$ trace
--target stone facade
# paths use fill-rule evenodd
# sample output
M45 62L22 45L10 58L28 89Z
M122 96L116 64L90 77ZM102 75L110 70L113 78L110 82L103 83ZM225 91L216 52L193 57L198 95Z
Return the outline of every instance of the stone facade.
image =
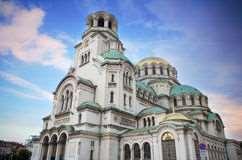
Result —
M33 149L32 160L145 160L223 160L228 159L233 160L237 160L241 159L241 145L237 141L225 139L223 120L217 113L212 112L208 105L208 97L195 88L180 83L177 78L177 69L163 59L158 57L149 57L142 60L135 65L124 55L124 47L117 34L118 26L118 22L114 16L106 12L101 11L92 14L87 17L87 28L82 37L82 41L75 46L76 53L75 54L74 66L61 81L54 92L53 108L50 115L43 118L43 129L38 140L33 141Z

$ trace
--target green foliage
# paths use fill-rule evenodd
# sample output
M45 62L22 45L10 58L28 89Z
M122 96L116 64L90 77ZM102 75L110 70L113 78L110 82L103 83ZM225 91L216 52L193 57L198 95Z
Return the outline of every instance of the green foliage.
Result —
M17 151L16 156L17 159L15 160L30 160L31 156L31 152L26 149L21 149Z
M17 149L11 150L13 151L9 154L4 155L0 155L0 160L30 160L31 158L31 152L26 149L22 149L24 148L20 149L16 150Z

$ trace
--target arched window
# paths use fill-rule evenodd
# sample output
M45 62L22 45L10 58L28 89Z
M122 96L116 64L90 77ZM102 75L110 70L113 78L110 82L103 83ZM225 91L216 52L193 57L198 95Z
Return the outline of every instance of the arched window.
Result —
M142 76L141 75L141 72L139 68L138 70L138 77Z
M176 160L176 152L175 141L173 136L170 132L166 132L162 135L161 140L162 138L162 145L163 159L166 160Z
M209 98L205 97L205 104L208 105L208 99Z
M50 141L51 147L50 145L51 149L50 152L51 150L50 156L51 154L50 160L55 160L56 153L57 149L57 135L53 135L51 139L51 143Z
M69 90L66 90L66 100L65 105L65 109L66 111L68 107L69 97Z
M148 126L151 126L151 121L149 117L148 118Z
M88 63L90 60L90 50L88 53Z
M145 75L148 75L148 68L149 67L145 66Z
M82 114L79 114L78 120L79 124L82 122Z
M167 75L170 76L170 71L168 67L167 70Z
M65 86L61 92L60 90L60 95L57 97L59 97L58 100L58 106L57 113L59 112L63 112L67 111L72 107L73 97L73 86L70 84L69 84Z
M199 96L199 104L202 105L202 96Z
M104 18L100 17L98 20L98 27L104 27Z
M130 148L128 144L125 144L124 149L124 160L131 160L131 152Z
M152 67L152 73L153 75L156 74L156 69L154 64Z
M146 127L147 123L146 124L146 119L144 117L143 122L144 127Z
M222 127L219 121L217 119L215 123L216 124L216 128L218 132L221 132L222 128Z
M114 82L114 79L115 77L113 73L111 76L111 82Z
M125 83L127 86L128 82L128 72L126 72L125 79Z
M64 104L65 100L64 95L61 95L61 112L62 112L64 108Z
M182 105L185 106L186 104L185 96L183 96L182 99Z
M163 75L163 69L161 65L160 68L160 75Z
M112 22L110 20L108 23L108 28L112 29Z
M175 96L174 99L174 106L177 106L177 100Z
M125 79L126 74L124 72L123 74L123 84L125 84L125 81L126 77Z
M85 63L84 62L84 56L82 54L81 59L81 64Z
M155 126L155 119L156 118L152 117L152 125Z
M86 64L88 60L87 59L87 54L85 54L85 62Z
M129 85L130 87L132 85L131 81L132 83L132 77L130 75L129 80Z
M132 104L132 98L133 97L129 96L129 105L131 108Z
M123 103L125 107L126 105L126 94L124 94L123 99Z
M45 160L47 159L48 148L49 146L49 140L48 136L45 136L42 143L42 152L40 153L42 153L41 157L43 157L40 159Z
M110 93L110 103L113 103L114 101L114 92L112 90Z
M143 145L143 151L144 155L142 156L144 156L144 160L151 160L151 151L150 144L147 142L146 141Z
M70 92L70 97L69 108L73 107L72 106L73 96L73 92Z
M194 105L195 103L194 96L191 96L191 105Z
M135 160L140 160L141 157L139 144L135 143L133 148L134 152L134 157L133 155L134 159Z
M62 133L59 140L60 149L59 156L59 160L64 160L65 156L66 143L67 139L67 135L64 133Z

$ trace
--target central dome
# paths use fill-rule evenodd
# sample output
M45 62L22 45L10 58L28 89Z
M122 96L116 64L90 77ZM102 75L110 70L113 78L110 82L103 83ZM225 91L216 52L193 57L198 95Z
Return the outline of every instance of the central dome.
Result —
M147 57L149 58L145 58L141 60L137 63L137 66L142 67L143 65L158 64L166 65L170 65L166 60L159 57Z
M151 81L149 80L166 79L166 80L168 79L176 83L177 81L177 72L175 68L168 62L164 59L159 57L148 57L141 60L136 64L135 68L136 72L136 76L137 80L143 80L147 82Z

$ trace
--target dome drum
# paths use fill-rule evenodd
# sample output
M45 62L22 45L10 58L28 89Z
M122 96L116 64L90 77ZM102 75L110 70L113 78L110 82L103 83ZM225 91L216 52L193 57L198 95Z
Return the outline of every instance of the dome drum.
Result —
M136 74L135 74L137 79L140 80L152 78L152 79L159 78L169 78L174 80L177 81L177 70L168 63L168 62L161 58L153 57L148 57L150 58L146 58L137 63L136 68Z
M200 91L190 86L184 85L176 85L172 87L170 91L171 101L172 106L177 107L192 107L197 106L204 107L208 107L208 101L207 96L203 95Z

